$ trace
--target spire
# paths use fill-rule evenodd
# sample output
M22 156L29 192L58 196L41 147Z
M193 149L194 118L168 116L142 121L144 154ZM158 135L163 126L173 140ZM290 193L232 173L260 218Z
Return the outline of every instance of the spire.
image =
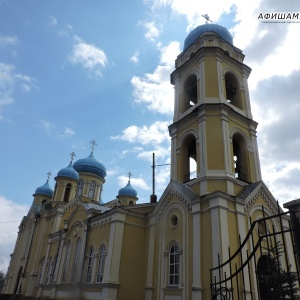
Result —
M75 155L74 151L70 153L71 159L70 164L72 164L73 160L76 155Z
M94 139L89 143L92 144L92 149L91 153L93 154L95 146L97 146L97 144L95 140Z

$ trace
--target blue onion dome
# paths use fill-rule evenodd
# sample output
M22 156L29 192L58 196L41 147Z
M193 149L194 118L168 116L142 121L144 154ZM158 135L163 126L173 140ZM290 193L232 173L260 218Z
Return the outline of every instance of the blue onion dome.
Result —
M186 38L184 42L184 46L183 51L184 51L194 43L199 37L206 32L213 32L215 33L221 38L227 42L233 45L233 38L229 31L224 27L220 25L216 24L204 24L199 26L192 30Z
M45 195L48 196L52 197L53 193L53 191L48 182L48 179L47 182L43 185L39 187L35 190L35 194Z
M74 169L71 162L70 163L67 167L62 169L57 173L57 177L66 177L71 178L77 180L79 180L79 176L78 172Z
M103 164L102 164L98 161L97 161L93 155L93 152L91 152L91 154L87 157L86 158L77 160L73 165L74 169L78 172L84 172L89 173L100 176L100 177L105 178L106 174L106 169Z
M137 192L131 185L129 180L127 184L127 185L119 190L118 196L124 196L137 197Z

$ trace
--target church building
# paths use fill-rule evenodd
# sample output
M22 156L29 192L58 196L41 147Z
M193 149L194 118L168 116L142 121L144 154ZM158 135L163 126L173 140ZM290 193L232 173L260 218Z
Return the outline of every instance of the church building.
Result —
M54 191L47 182L36 190L31 208L20 224L18 236L7 274L3 294L19 294L23 296L42 299L165 300L205 300L214 299L212 293L212 281L224 279L223 272L209 271L229 259L229 246L233 254L241 245L249 231L253 230L253 243L247 242L241 256L251 252L255 242L268 243L268 238L263 239L259 236L272 228L288 228L288 217L270 218L282 211L262 180L256 134L257 123L253 120L247 80L252 70L243 63L244 53L233 45L233 38L227 29L217 24L205 24L197 27L186 37L182 53L178 55L170 80L174 88L174 117L169 129L171 140L171 154L170 181L159 200L153 194L148 203L139 203L137 192L131 184L129 175L128 185L118 191L118 196L111 201L102 195L107 169L94 156L94 141L90 155L73 163L73 153L70 164L56 174ZM247 276L239 274L239 286L232 280L225 288L232 293L231 299L260 299L258 279L255 270L260 258L264 256L264 249L254 254L256 260L247 265ZM290 265L295 264L291 246L286 250ZM292 246L292 238L287 234L275 238L284 240ZM240 256L234 260L239 269ZM231 266L226 272L231 275Z

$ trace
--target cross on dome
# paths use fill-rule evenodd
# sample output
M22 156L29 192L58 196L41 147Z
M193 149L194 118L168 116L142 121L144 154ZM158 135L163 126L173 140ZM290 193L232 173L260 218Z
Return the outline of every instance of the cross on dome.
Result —
M70 153L71 159L70 163L72 163L75 156L76 156L74 152L74 151Z
M129 183L132 176L132 173L130 171L128 174L129 179L128 181Z
M209 14L205 14L201 16L206 20L205 22L207 25L209 21L210 22L212 23L212 21L208 15Z
M97 146L97 144L95 140L94 139L89 143L92 144L92 154L94 151L95 146Z
M47 174L47 183L49 181L50 177L52 174L49 170L49 172L45 174Z

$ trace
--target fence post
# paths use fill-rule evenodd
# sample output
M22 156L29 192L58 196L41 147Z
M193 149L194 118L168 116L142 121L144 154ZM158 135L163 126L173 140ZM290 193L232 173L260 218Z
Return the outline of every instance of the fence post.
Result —
M283 204L283 207L289 210L290 217L294 240L296 253L296 257L298 265L299 267L300 265L300 199L297 199Z

